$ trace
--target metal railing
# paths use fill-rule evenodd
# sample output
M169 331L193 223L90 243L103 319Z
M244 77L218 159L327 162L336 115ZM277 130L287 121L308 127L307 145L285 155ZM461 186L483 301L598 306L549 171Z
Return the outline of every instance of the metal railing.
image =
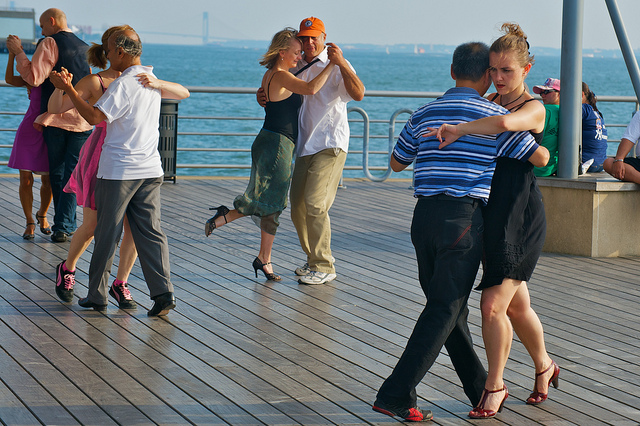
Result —
M196 158L205 160L198 162L177 162L176 169L191 169L187 174L202 174L194 171L203 169L216 170L220 173L230 169L239 170L250 169L250 145L257 132L247 132L230 130L224 131L215 131L220 127L227 127L231 122L263 121L264 117L254 117L215 115L189 115L178 112L178 160L191 154L199 154ZM366 110L358 105L348 108L350 117L349 121L351 128L350 155L344 170L351 171L361 171L366 178L372 181L385 181L392 173L388 163L398 134L407 117L414 111L407 108L401 108L390 113L389 119L380 118L372 119ZM370 91L364 95L368 98L418 98L428 100L441 96L442 92ZM215 138L217 137L243 139L247 140L236 147L191 147L188 138ZM190 93L248 95L255 96L257 88L217 87L189 86ZM0 159L8 158L16 128L0 127ZM598 103L632 103L636 112L639 106L635 96L598 96ZM220 157L226 154L240 154L239 161L215 163L206 160L209 156ZM192 127L202 127L187 124L194 121L206 123L206 130L192 131ZM7 111L0 111L0 118L7 116L22 116L23 112ZM625 128L627 123L607 123L607 129ZM0 81L0 90L7 90L8 85ZM609 144L618 144L620 139L610 139ZM356 164L355 158L361 154L361 164ZM7 161L0 160L0 166L7 166ZM183 101L183 105L191 101L191 97ZM220 122L224 122L226 126L216 126ZM406 115L402 121L398 120L401 115ZM362 149L354 148L361 143ZM360 118L352 118L355 113ZM189 109L181 106L181 110Z

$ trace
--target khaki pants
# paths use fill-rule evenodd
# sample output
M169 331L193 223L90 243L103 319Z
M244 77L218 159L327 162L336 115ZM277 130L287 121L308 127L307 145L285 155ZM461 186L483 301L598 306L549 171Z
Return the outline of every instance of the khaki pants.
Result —
M324 150L312 155L296 158L292 179L290 195L292 220L297 231L301 247L305 253L311 270L327 273L335 273L331 251L331 234L330 221L328 213L333 203L346 159L347 153L339 148Z

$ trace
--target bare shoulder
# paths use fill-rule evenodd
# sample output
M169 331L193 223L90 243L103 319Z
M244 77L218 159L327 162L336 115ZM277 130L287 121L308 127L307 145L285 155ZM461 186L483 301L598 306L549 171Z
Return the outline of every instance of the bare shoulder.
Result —
M93 103L103 95L103 83L105 88L115 79L111 78L107 78L103 77L101 81L102 74L99 73L95 74L90 74L82 78L75 87L78 92L83 99L88 100Z
M273 70L269 69L264 73L261 83L261 87L266 90L266 88L268 81L273 73Z
M97 74L88 74L79 81L76 86L79 88L88 89L96 87L100 87L100 79Z
M527 93L526 105L523 105L523 109L525 109L530 112L540 113L544 114L545 112L544 104L542 102L535 100L535 98L531 95Z
M531 130L535 132L542 132L544 129L544 125L545 121L546 111L543 103L534 99L532 95L528 94L528 98L525 105L523 105L522 111L532 117L533 121L536 125Z

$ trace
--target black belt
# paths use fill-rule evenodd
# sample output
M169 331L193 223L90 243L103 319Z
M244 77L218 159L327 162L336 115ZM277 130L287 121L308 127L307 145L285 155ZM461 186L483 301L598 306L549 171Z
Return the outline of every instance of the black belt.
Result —
M428 200L449 201L459 202L471 204L481 201L479 199L468 196L456 197L441 193L436 195L430 196L419 196L418 198L422 200Z

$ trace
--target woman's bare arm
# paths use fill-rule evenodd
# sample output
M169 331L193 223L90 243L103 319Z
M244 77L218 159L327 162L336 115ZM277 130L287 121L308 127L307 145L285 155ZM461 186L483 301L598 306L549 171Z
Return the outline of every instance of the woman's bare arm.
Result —
M9 53L5 75L5 80L7 84L17 87L21 87L26 85L23 79L19 76L14 75L14 64L15 56L13 53Z
M161 90L161 96L165 99L174 99L179 100L184 99L190 96L190 92L185 87L178 83L161 80L147 73L141 73L135 76L139 79L138 80L143 86Z
M287 71L276 72L273 78L272 82L294 93L305 95L313 95L319 91L326 82L334 66L334 63L329 63L315 78L308 82L300 79Z

